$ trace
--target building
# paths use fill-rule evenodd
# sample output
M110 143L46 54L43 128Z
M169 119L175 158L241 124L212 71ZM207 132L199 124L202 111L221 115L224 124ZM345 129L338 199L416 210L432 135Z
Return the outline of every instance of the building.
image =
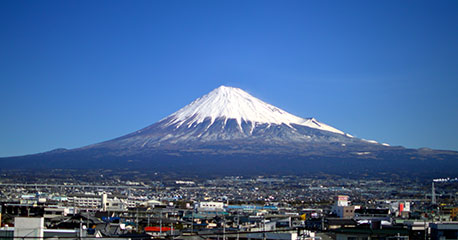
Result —
M433 240L452 239L458 239L458 222L446 222L444 223L434 223L430 224L431 235L431 239Z
M128 197L121 195L117 196L113 195L109 195L104 193L100 195L90 194L79 194L68 197L68 204L71 206L82 208L96 209L100 209L103 211L124 211L129 208L133 208L140 204L140 201L129 199Z
M336 236L336 240L357 240L378 239L409 239L409 233L408 229L400 228L378 228L380 229L366 228L359 227L357 228L343 228L334 230Z
M336 201L334 206L333 206L331 211L340 218L349 219L349 218L353 218L355 209L358 207L354 206L349 206L348 196L344 195L338 195Z
M224 203L220 202L200 202L197 207L198 212L220 212L224 211Z
M81 194L77 194L68 197L68 204L71 206L83 208L92 208L96 209L101 207L101 205L102 201L101 196L97 195Z

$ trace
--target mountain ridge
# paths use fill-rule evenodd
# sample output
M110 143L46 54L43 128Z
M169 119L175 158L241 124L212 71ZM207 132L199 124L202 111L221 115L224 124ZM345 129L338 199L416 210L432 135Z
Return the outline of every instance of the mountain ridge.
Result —
M437 174L446 172L458 175L458 152L437 150L409 149L397 146L389 146L372 141L357 138L313 118L303 118L295 116L281 109L257 99L239 88L221 86L157 122L137 131L106 141L68 150L59 149L39 154L6 158L0 158L0 162L4 168L30 167L35 168L134 168L168 171L220 172L230 174L242 172L250 172L254 174L266 172L277 173L303 173L313 171L332 171L336 172L355 171L389 171L410 174L413 169L416 174Z
M209 93L195 100L191 103L182 108L176 112L161 120L171 118L170 124L177 124L177 127L186 122L189 126L195 123L202 123L206 118L210 118L211 124L216 118L235 119L240 127L242 121L254 123L262 123L285 124L289 126L293 123L323 130L344 134L343 132L328 125L319 122L314 118L305 119L291 114L279 108L264 102L256 98L239 88L224 86L224 85L215 89Z

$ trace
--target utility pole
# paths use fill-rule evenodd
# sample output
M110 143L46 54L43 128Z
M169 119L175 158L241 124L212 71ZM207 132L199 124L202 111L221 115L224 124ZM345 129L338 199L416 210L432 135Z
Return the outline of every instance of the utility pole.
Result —
M160 234L162 237L162 208L160 211Z
M265 215L263 215L263 240L266 240L266 224Z
M424 219L424 239L426 240L427 238L427 228L426 219Z
M80 217L80 222L79 235L79 239L81 240L82 238L82 234L83 232L82 227L82 223L83 223L81 218Z
M432 186L432 190L431 201L432 205L435 205L436 203L436 199L435 190L434 181L433 179Z
M225 238L225 215L223 215L223 240L227 240Z
M173 240L174 233L174 229L173 220L171 223L171 237Z
M239 219L240 218L238 214L237 213L237 239L235 240L239 240L239 231L240 233ZM238 211L236 212L238 213Z
M194 221L194 213L192 210L192 217L191 228L191 232L193 235L194 231L193 227Z
M138 208L136 208L136 232L138 233L139 230L138 225L139 222L138 217Z

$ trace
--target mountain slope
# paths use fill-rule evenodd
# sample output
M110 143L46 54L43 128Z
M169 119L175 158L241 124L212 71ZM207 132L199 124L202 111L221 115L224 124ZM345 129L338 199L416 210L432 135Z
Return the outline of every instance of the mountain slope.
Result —
M322 130L343 134L343 132L325 124L319 122L313 118L305 119L295 116L283 110L262 101L252 96L239 88L221 86L208 94L196 100L168 117L168 125L174 125L178 127L186 123L188 127L210 120L209 127L218 119L224 120L225 124L228 119L234 119L241 130L242 122L250 123L252 129L256 124L275 124L279 125L284 124L290 126L293 124L306 126Z
M301 142L351 141L352 136L313 118L304 119L293 115L283 110L262 101L237 88L222 86L211 92L156 123L138 131L116 139L89 147L111 146L116 147L124 146L157 147L167 144L178 144L189 143L194 141L200 143L221 140L237 140L244 139L282 143Z
M393 147L357 138L313 118L301 118L264 102L237 88L221 86L158 122L140 130L115 139L71 150L62 150L26 156L0 159L3 168L19 168L23 167L40 168L126 168L149 169L201 174L205 172L230 174L247 173L257 174L264 173L290 173L299 174L313 171L336 172L401 172L405 174L458 174L458 153L451 151L405 149L401 147Z

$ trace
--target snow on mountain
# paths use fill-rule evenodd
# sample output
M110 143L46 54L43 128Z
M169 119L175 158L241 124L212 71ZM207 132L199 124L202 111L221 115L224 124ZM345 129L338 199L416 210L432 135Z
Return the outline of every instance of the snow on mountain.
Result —
M422 177L429 173L433 176L457 174L458 164L458 152L423 149L418 150L399 147L392 147L369 140L364 140L342 132L313 118L304 119L293 115L283 110L266 103L237 88L221 86L169 116L142 129L117 138L75 149L54 151L38 154L0 159L0 165L4 168L21 168L25 166L33 168L81 168L85 166L92 169L149 169L157 171L205 175L212 174L287 174L300 174L317 172L345 174L359 172L363 174L380 173L385 174L396 169L398 174L414 173Z
M313 118L309 118L305 119L291 114L281 109L264 102L254 97L241 89L232 87L220 86L209 93L197 99L188 105L167 117L164 119L171 119L167 125L175 125L177 128L186 123L187 127L204 122L206 120L210 119L211 123L210 126L218 119L224 119L225 122L230 119L235 119L241 130L242 122L250 123L253 129L257 123L264 124L275 124L279 125L284 124L292 128L294 128L291 124L295 124L326 131L346 135L344 132L320 122Z

